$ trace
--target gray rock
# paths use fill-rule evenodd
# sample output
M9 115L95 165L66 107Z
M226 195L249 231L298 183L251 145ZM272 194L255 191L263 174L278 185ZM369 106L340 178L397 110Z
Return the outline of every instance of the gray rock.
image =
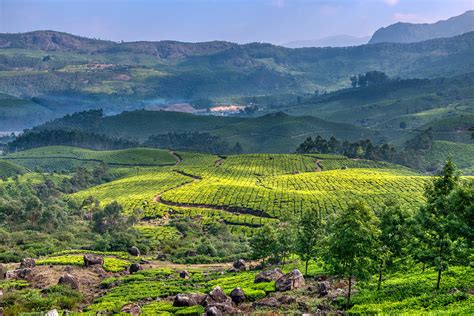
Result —
M131 303L123 306L121 310L122 313L126 313L131 315L134 316L139 316L141 312L141 309L139 305L135 303Z
M20 264L20 269L29 268L34 268L36 265L36 263L34 259L30 258L23 258Z
M220 316L224 315L222 313L216 306L213 306L211 307L207 309L206 310L206 311L205 315L208 316Z
M245 301L246 297L244 291L240 288L235 288L230 294L230 296L233 302L237 305L238 305Z
M132 274L137 272L143 269L140 264L136 263L134 263L130 265L129 269L129 273Z
M69 285L72 289L77 290L79 290L79 283L76 278L72 275L70 274L66 274L62 276L61 276L58 282L59 285Z
M255 283L270 282L279 280L280 278L284 276L284 275L281 270L277 268L277 269L270 270L268 271L264 271L260 273L255 277L254 282Z
M26 279L31 275L32 271L30 268L26 268L22 269L18 269L11 271L7 271L6 274L6 279Z
M236 261L233 264L233 268L235 268L237 270L241 271L246 269L246 262L242 259L240 259Z
M276 289L279 291L287 291L296 289L301 288L306 283L302 274L298 269L294 269L294 270L283 276L279 279L276 282Z
M328 281L321 281L323 282L318 282L317 287L317 293L321 296L325 296L329 293L330 287L330 282Z
M197 293L193 293L189 294L180 294L176 295L173 302L173 306L178 307L185 307L199 305L203 302L206 297L206 295Z
M83 258L84 260L84 266L89 267L89 266L98 265L103 266L104 262L104 258L103 257L99 255L89 254L85 254Z
M189 279L190 277L190 275L188 271L184 270L179 272L179 276L184 279Z
M218 304L225 304L233 306L232 305L232 299L225 294L219 286L216 286L206 297L203 302L202 305L206 307L211 305Z
M140 252L138 248L134 246L132 246L129 250L130 255L135 256L140 256L141 253Z
M59 314L57 310L56 309L52 309L54 310L51 310L45 313L44 315L47 316L59 316Z

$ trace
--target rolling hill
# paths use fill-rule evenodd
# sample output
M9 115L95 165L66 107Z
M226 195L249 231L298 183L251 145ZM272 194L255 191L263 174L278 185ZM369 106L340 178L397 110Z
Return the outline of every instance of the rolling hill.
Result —
M474 31L474 10L470 10L458 16L452 17L446 20L442 20L431 24L426 23L422 24L404 23L399 22L386 27L382 27L375 32L369 42L371 44L386 42L401 43L409 43L423 41L438 38L456 36L465 33Z

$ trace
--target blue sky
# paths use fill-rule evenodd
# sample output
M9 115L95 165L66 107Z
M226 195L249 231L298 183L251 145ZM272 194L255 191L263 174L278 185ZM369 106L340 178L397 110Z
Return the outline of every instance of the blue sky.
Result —
M240 43L255 42L267 42L279 44L295 40L314 39L341 34L360 36L371 35L376 29L399 21L420 23L431 22L457 15L474 8L474 0L272 0L73 0L0 0L0 33L12 33L48 29L57 30L84 36L120 41L149 40L162 40L169 39L192 42L214 40L226 40Z

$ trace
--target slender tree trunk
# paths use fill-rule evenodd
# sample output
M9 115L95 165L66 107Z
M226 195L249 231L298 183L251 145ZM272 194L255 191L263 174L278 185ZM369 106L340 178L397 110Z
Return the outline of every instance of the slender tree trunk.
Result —
M436 289L439 290L440 288L441 275L442 271L440 268L438 271L437 282L437 284Z
M377 290L380 290L382 281L383 260L380 261L379 270L379 276Z
M309 276L308 275L308 267L309 259L306 259L305 264L305 277Z
M351 292L352 286L352 273L349 277L348 291L347 302L346 304L347 306L348 309L350 305Z

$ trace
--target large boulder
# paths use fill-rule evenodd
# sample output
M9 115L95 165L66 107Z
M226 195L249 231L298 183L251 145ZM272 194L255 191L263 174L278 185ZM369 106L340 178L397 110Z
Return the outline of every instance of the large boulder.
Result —
M189 279L190 277L190 275L188 271L184 270L183 270L179 272L179 276L184 279Z
M226 295L219 286L216 286L205 298L202 304L204 306L212 305L215 304L219 304L223 303L224 304L232 305L232 301L231 298Z
M190 294L180 294L176 295L173 302L173 306L178 307L187 307L192 306L199 305L203 302L206 297L206 295L197 293L192 293Z
M77 290L79 289L79 283L77 279L73 275L69 274L64 274L66 275L61 276L58 282L59 285L67 285L71 287L72 289Z
M253 303L253 307L256 308L258 307L273 308L279 307L282 304L274 297L267 297L265 298L264 298L259 301Z
M104 258L103 257L99 255L89 254L85 254L83 258L84 260L84 265L87 267L95 265L98 265L103 266L104 262Z
M328 281L321 281L323 282L318 282L317 287L317 293L321 296L325 296L329 293L330 287L330 282Z
M236 261L233 264L233 268L239 271L246 270L246 262L242 259L240 259Z
M137 272L143 269L141 265L138 263L134 263L130 265L129 269L129 273L132 274Z
M123 306L121 310L121 313L125 313L134 316L139 316L141 312L141 309L139 305L135 303L131 303Z
M34 259L30 258L23 258L20 264L20 269L29 268L34 268L36 265L36 263Z
M297 289L302 287L305 283L304 277L301 272L297 269L294 269L294 270L283 276L279 279L276 282L276 289L279 291L287 291Z
M136 246L132 246L129 250L130 255L135 256L140 256L140 254L141 254L139 250Z
M283 272L279 269L277 268L272 270L266 271L264 271L260 273L255 277L254 282L255 283L270 282L279 280L280 278L284 276Z
M234 303L238 305L245 301L246 297L244 291L240 288L236 288L230 293L230 297Z
M24 268L22 269L18 269L11 271L7 271L5 277L6 275L6 279L27 279L32 273L32 269L28 268Z

